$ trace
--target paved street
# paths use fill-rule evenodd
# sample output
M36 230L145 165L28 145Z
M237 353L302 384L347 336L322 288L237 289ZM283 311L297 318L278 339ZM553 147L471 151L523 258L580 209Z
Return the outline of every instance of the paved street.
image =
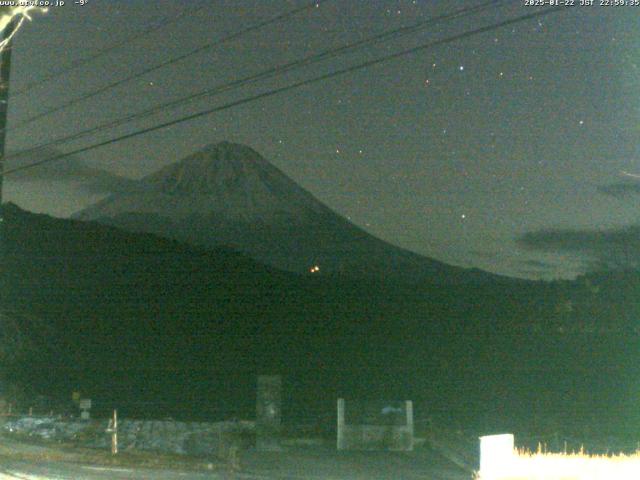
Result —
M115 467L89 466L52 462L36 463L21 461L11 461L0 468L0 480L46 480L62 479L67 480L90 480L109 479L118 480L122 479L143 480L171 480L176 479L187 480L224 479L233 477L210 473L200 473L138 469Z
M275 455L268 456L256 455L242 472L237 473L217 472L195 472L127 467L93 466L62 462L42 462L18 460L3 460L0 469L0 480L99 480L104 479L123 480L127 479L136 480L211 480L215 479L226 480L236 479L257 480L377 480L405 479L444 480L470 480L471 477L458 469L439 463L421 462L412 457L361 454L357 456L329 457L317 455L283 457Z
M124 480L214 480L230 480L234 479L257 480L356 480L364 479L375 480L409 479L436 480L470 480L471 477L445 470L435 471L392 470L385 468L377 473L367 469L362 469L355 466L351 472L345 472L341 473L337 471L321 476L311 473L307 475L299 471L290 475L284 472L258 473L208 473L186 472L138 469L115 467L99 467L53 463L47 463L36 465L23 462L12 462L0 469L0 480L99 480L103 479Z

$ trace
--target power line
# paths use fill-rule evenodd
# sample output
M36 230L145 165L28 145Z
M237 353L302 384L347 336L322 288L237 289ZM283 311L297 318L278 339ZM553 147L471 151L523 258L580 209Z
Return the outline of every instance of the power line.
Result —
M567 10L571 6L561 6L559 7L552 7L483 27L417 46L326 74L293 83L289 85L271 90L222 105L139 130L91 145L22 166L7 170L1 175L4 176L64 158L125 140L182 123L264 98L269 97L304 86L333 78L349 73L360 70L407 55L438 46L464 39L504 27L553 13Z
M149 26L141 31L112 44L86 57L74 60L66 67L51 73L45 75L41 78L28 84L22 88L17 90L13 95L15 96L23 94L44 83L82 67L109 53L122 47L130 44L168 25L178 22L187 16L192 16L209 5L204 4L194 9L183 9L178 15L170 17L165 17L158 22Z
M196 99L234 90L244 85L268 78L302 67L308 66L362 47L378 43L384 40L394 39L413 33L430 25L436 23L460 18L477 13L505 2L505 0L492 0L473 7L468 7L422 21L412 25L391 30L351 43L335 48L326 50L280 66L273 67L253 75L218 85L150 108L70 135L58 138L22 151L10 156L23 155L103 131L127 123L147 117L155 113L187 103Z
M288 11L249 27L240 30L215 41L196 48L186 53L147 68L137 73L116 81L75 98L58 106L50 108L28 118L13 126L8 130L12 130L23 127L39 119L65 109L90 98L94 97L128 82L160 69L174 64L204 51L238 38L246 34L260 29L267 26L287 19L303 11L318 7L320 4L330 0L314 0L311 4Z

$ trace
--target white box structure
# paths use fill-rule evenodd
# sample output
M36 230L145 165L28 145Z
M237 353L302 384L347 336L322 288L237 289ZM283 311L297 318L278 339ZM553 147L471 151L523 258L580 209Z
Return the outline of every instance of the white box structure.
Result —
M511 471L515 456L514 438L514 434L500 434L480 437L480 478L487 479L500 478L504 474Z

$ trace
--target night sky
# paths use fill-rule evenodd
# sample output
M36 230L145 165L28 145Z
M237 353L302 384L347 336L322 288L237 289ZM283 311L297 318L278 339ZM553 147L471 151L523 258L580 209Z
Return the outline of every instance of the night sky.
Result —
M590 268L636 265L640 259L640 214L637 209L640 187L640 149L640 6L578 6L419 52L82 154L83 162L135 179L211 143L227 140L249 145L336 211L376 236L418 253L450 263L526 278L571 277ZM126 44L91 62L10 99L8 150L18 151L191 93L334 47L481 2L459 1L328 0L285 21L262 28L17 129L23 120L111 82L282 13L308 4L302 0L130 1L89 0L84 7L68 3L33 18L16 36L12 62L11 92L169 18L185 13L184 18ZM373 46L225 94L205 98L125 126L58 147L65 151L394 52L537 11L518 0L457 20L434 25L397 40ZM30 210L67 217L105 194L82 185L89 180L81 171L75 180L50 169L48 174L17 181L7 177L5 198Z

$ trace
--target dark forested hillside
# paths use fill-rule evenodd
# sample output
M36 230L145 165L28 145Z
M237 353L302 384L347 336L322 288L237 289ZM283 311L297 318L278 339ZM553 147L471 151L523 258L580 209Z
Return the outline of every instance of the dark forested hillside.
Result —
M207 417L252 412L255 374L269 372L281 373L285 379L288 405L304 405L308 408L331 408L336 396L414 398L422 415L444 415L453 420L464 414L498 428L502 422L525 422L546 412L563 420L609 408L608 415L621 417L637 394L639 382L630 381L637 357L637 274L589 276L573 282L527 282L504 279L494 282L414 285L332 276L300 276L267 267L231 250L205 250L150 235L129 233L106 226L34 215L7 204L4 210L3 309L17 314L24 333L30 335L36 348L4 370L37 391L64 396L77 387L96 399L97 407L119 406L125 414Z

